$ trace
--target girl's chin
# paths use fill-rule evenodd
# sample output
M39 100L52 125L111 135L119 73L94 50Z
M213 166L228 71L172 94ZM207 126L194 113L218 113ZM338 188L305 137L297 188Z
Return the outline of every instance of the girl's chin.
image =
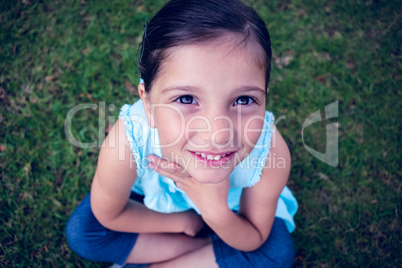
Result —
M224 181L229 178L230 173L223 174L219 174L212 172L207 172L205 173L200 171L200 172L195 171L198 174L194 174L193 177L195 179L201 183L216 184L218 184Z
M218 180L203 180L195 179L198 181L202 183L209 184L217 184L222 182L226 179Z

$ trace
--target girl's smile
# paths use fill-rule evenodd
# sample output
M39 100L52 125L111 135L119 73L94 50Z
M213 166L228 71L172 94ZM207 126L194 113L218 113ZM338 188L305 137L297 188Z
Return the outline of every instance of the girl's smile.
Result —
M229 152L221 154L215 154L207 152L206 153L196 152L192 152L190 151L193 155L197 161L205 165L206 166L210 166L217 167L222 166L228 162L229 162L232 157L234 156L235 152Z
M164 157L183 166L189 174L201 182L218 183L229 177L234 168L252 151L261 133L264 121L266 92L265 88L265 69L256 58L257 52L253 53L249 47L237 47L231 42L216 43L210 44L182 46L169 51L169 55L163 64L160 73L154 83L150 93L146 93L142 83L139 87L140 93L151 127L157 127Z

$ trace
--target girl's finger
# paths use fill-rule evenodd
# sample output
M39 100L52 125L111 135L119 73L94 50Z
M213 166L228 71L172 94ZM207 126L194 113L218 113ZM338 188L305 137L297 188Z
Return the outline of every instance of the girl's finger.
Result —
M166 177L170 178L175 181L179 181L183 178L179 175L181 174L180 169L181 171L182 167L176 163L168 161L152 155L152 156L147 157L150 162L148 166L160 174Z
M166 166L165 168L173 171L179 171L181 168L181 166L174 162L169 162Z
M154 155L150 155L149 157L148 155L148 160L155 165L160 166L166 169L179 170L183 168L178 164L174 162L169 162L168 160L160 158Z
M162 163L168 163L168 161L162 158L158 157L155 155L149 155L148 158L149 161L155 165L160 165Z
M150 163L149 166L151 168L156 172L157 172L163 176L164 176L171 179L176 182L178 182L182 180L183 179L179 176L177 174L175 171L168 169L166 169L162 167L159 165L155 165L152 163Z
M163 159L153 155L150 155L148 158L149 161L155 165L160 166L165 169L170 169L176 171L183 172L183 170L182 166L175 162L171 162L165 159Z

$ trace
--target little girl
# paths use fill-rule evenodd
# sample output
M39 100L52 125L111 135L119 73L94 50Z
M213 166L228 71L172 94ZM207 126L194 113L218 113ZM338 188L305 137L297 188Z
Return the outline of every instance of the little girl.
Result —
M142 78L138 87L141 100L122 107L119 118L102 145L91 191L71 216L66 229L67 239L73 251L90 260L155 267L291 267L294 257L294 247L289 233L295 229L293 217L297 209L297 202L286 185L290 169L290 155L287 145L275 127L273 114L264 110L270 74L271 52L269 34L264 23L254 10L235 0L171 0L159 11L145 29L139 66Z

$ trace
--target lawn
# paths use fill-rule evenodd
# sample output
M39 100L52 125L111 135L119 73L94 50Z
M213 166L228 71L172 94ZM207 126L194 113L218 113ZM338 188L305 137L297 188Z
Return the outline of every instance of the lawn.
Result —
M398 267L402 263L401 230L401 121L402 87L401 78L402 2L397 0L383 1L368 0L332 1L310 0L265 1L249 0L266 22L271 35L274 57L267 106L279 119L277 125L292 152L292 168L288 185L300 203L295 219L297 227L292 234L297 251L294 267ZM139 77L136 65L144 24L162 5L163 1L152 0L110 1L64 1L2 0L0 4L0 159L0 267L107 267L108 264L97 264L82 259L69 249L64 234L64 227L73 210L89 191L96 164L100 144L109 128L116 120L120 107L137 99L136 87ZM338 140L333 140L339 147L331 165L312 155L307 147L322 153L326 152L326 125L336 126L328 134L338 134ZM70 123L73 138L83 146L75 146L68 138L65 131L67 114L79 104L86 104L76 111ZM307 118L319 110L323 120L302 128ZM325 118L325 106L336 105L337 116Z

